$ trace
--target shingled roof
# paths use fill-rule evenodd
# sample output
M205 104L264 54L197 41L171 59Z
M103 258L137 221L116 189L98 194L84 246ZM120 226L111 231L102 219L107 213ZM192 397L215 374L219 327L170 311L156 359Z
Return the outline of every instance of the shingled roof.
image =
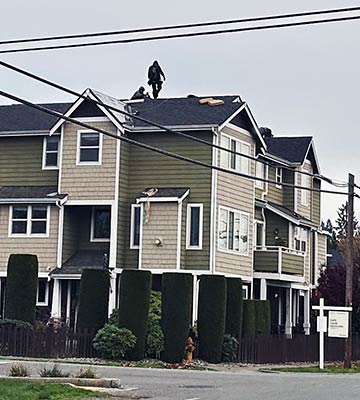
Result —
M267 151L268 153L284 160L286 160L292 163L298 163L302 164L308 152L309 146L312 141L312 137L307 136L305 137L268 137L264 139L267 145Z

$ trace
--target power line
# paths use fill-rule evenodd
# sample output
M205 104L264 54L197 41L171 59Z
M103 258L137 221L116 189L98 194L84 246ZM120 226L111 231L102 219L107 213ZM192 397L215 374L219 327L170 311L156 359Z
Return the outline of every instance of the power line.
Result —
M40 105L36 104L3 91L0 91L0 95L30 107L54 116L83 127L105 135L151 151L182 161L194 164L202 167L227 173L247 179L275 184L277 184L276 181L258 177L227 169L206 163L165 150L129 138L125 136L120 136L115 134L69 117ZM305 190L312 192L324 193L342 195L348 195L348 192L341 192L312 188L286 183L282 183L282 186Z
M193 136L180 131L174 130L157 123L141 117L137 115L129 113L116 107L110 105L106 105L101 101L89 98L83 94L82 94L34 74L30 72L0 60L0 65L11 70L50 86L82 99L87 100L95 104L106 108L106 109L114 111L131 118L136 119L145 123L163 130L169 133L181 136L193 141L198 142L216 149L256 161L268 166L283 168L293 172L294 169L279 163L264 161L244 153L242 153L235 151ZM297 173L321 179L331 184L332 180L324 176L316 175L306 171L296 171Z
M360 19L360 15L358 16L353 16L327 19L304 21L270 25L262 25L249 27L229 29L223 30L207 31L178 34L157 36L144 37L128 39L110 40L108 41L92 42L47 46L41 47L32 47L15 49L1 50L0 54L20 53L38 51L44 51L75 48L90 47L117 44L121 44L134 43L183 38L207 36L214 35L264 30L285 28L292 27L323 24L328 23L351 21Z
M300 17L320 15L359 11L360 11L360 7L346 7L348 8L327 9L314 11L293 13L256 17L242 18L240 19L224 20L205 22L162 26L111 31L76 34L66 35L50 36L30 38L6 40L0 41L0 45L27 43L46 41L53 41L96 37L111 36L127 34L141 33L161 31L181 29L226 25L254 22Z

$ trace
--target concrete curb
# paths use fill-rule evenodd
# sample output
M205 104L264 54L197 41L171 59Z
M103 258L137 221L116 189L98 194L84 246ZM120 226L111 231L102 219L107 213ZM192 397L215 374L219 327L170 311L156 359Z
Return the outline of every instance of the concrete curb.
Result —
M98 379L77 378L67 377L59 378L55 378L47 377L49 378L41 377L15 377L3 376L2 378L13 380L19 380L23 381L24 380L29 382L40 383L47 383L70 384L79 387L93 387L97 388L118 389L123 389L119 379L104 379L106 378Z

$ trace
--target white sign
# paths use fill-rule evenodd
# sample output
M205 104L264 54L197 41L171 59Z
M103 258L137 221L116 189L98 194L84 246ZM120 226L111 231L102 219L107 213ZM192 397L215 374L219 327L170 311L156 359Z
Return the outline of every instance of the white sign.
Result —
M327 317L323 316L318 316L317 319L317 332L321 332L322 333L327 332Z
M349 312L343 311L329 311L329 315L328 322L329 320L328 329L328 336L331 337L343 338L347 338L349 333Z

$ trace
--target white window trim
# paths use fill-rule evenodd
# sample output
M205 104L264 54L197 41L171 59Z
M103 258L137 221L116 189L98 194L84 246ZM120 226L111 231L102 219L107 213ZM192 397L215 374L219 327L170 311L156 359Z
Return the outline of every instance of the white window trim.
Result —
M202 250L203 234L203 204L201 203L188 203L187 206L186 230L186 250ZM194 246L190 245L190 233L191 223L190 225L191 219L191 208L199 208L199 244L198 246Z
M60 158L59 154L60 154L61 143L61 139L60 135L53 136L55 137L59 137L58 149L57 154L57 166L46 166L46 162L47 146L47 138L51 137L49 136L45 136L43 139L43 145L42 164L42 169L45 170L58 170L59 168L59 162ZM51 151L51 153L54 153L54 151Z
M250 174L251 165L250 162L251 160L248 158L234 154L235 156L235 169L232 168L228 166L225 166L221 165L221 151L225 151L224 150L220 150L220 157L219 161L221 167L226 169L229 170L236 171L248 174ZM220 142L221 145L221 137L225 137L229 139L231 145L231 140L233 140L238 143L240 144L240 151L238 152L242 153L242 146L244 145L248 147L249 149L249 157L251 154L251 144L244 141L238 138L232 136L225 133L221 133ZM248 164L247 171L242 171L241 166L241 157L245 158L247 160ZM229 152L225 152L229 155L229 158L233 153ZM238 162L239 164L239 168L237 168Z
M9 216L8 233L8 237L11 238L45 238L49 237L50 215L50 205L46 206L47 213L46 222L46 233L42 234L31 234L31 225L32 217L31 219L32 209L32 205L25 205L26 208L27 206L27 224L26 228L27 232L24 234L13 234L12 231L13 211L13 207L15 207L18 205L10 205L9 208Z
M98 209L105 209L105 207L98 206L94 206L92 207L91 216L91 221L90 238L90 242L110 242L111 232L110 230L110 237L108 238L95 238L94 236L95 218L95 210ZM111 212L111 207L110 209L110 214Z
M140 231L142 228L141 220L142 218L142 213L141 215L142 205L140 204L131 204L131 209L130 228L130 249L139 249L140 247L140 242L139 245L135 245L133 240L134 236L134 231L135 213L135 209L138 208L140 209ZM140 235L139 242L141 238L141 233Z
M77 133L77 140L76 161L76 166L81 166L102 165L102 155L103 139L103 135L95 130L91 130L90 129L86 130L78 130ZM81 134L84 133L97 133L99 136L99 158L97 162L91 161L83 162L85 161L80 161L80 152Z
M36 301L36 306L48 306L49 302L49 283L47 280L46 284L45 299L45 301L43 302L38 301L39 291L39 280L42 279L46 279L44 278L38 278L37 294Z
M243 300L248 300L249 298L249 289L247 285L243 285L242 287L242 291L245 290L245 297L243 297Z
M282 188L283 178L283 169L279 167L276 167L275 170L275 181L278 182L278 177L280 178L280 182L275 185L277 189L278 188L280 189Z
M218 228L217 233L217 247L219 252L238 255L241 256L247 256L249 255L250 235L250 214L246 212L236 209L221 205L218 209L218 213L217 224ZM247 228L248 234L248 240L247 249L246 253L243 253L237 250L222 249L220 248L219 233L219 225L220 211L221 209L225 210L229 212L229 211L233 212L238 213L241 215L247 216L248 220L248 230Z
M266 179L266 166L262 161L258 160L256 161L255 162L255 175L256 177ZM265 191L265 186L266 182L265 181L255 180L255 187L260 190ZM257 168L260 163L263 167L263 176L259 176L257 172L258 168Z

